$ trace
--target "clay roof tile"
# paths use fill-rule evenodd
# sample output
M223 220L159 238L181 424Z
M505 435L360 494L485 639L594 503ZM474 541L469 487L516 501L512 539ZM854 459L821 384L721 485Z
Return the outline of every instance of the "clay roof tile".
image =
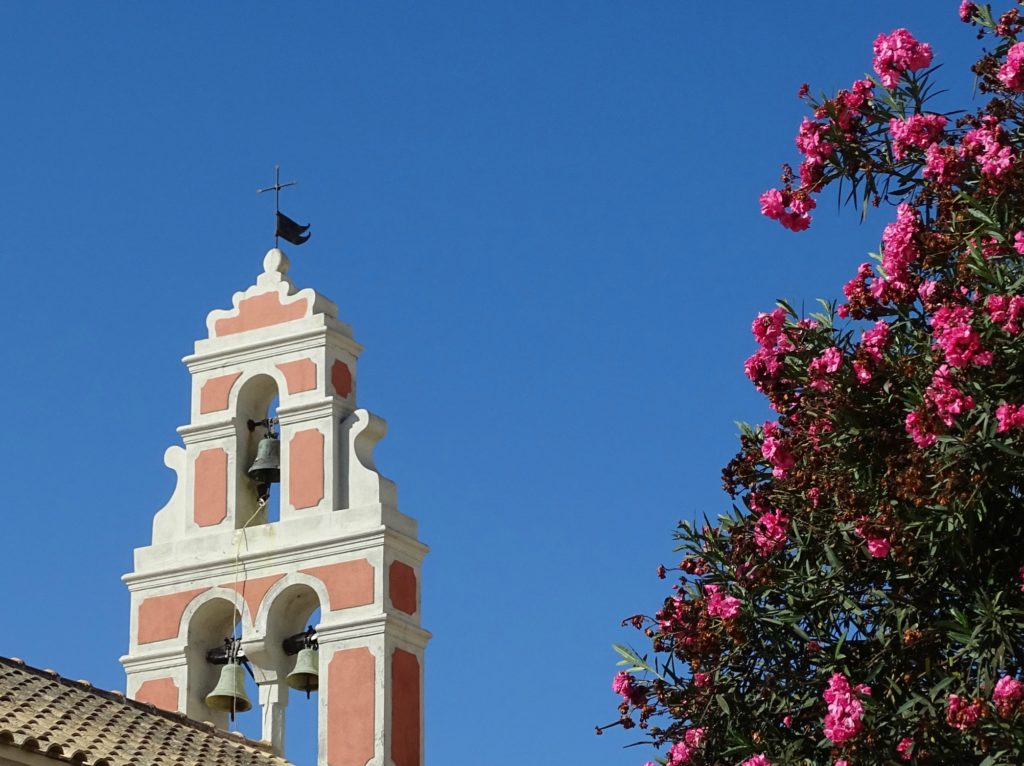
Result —
M171 713L128 699L121 693L96 689L87 681L75 681L63 678L54 671L34 668L20 660L0 657L0 758L4 747L12 746L35 751L47 759L86 766L166 766L202 763L207 764L249 766L290 766L288 761L272 753L266 743L254 742L241 735L218 730L211 723L194 721L179 713Z

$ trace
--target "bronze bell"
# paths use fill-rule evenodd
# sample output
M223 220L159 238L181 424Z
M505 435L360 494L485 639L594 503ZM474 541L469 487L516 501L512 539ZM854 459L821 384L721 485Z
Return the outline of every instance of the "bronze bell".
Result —
M205 698L207 706L212 710L231 712L232 719L236 712L246 712L252 708L252 704L246 692L244 672L242 666L231 661L222 668L218 684Z
M280 443L278 439L269 434L259 441L256 458L247 472L248 476L259 484L264 485L280 482Z
M287 684L290 688L305 692L308 698L310 692L318 690L318 675L319 663L317 650L307 646L298 653L294 668L287 678Z

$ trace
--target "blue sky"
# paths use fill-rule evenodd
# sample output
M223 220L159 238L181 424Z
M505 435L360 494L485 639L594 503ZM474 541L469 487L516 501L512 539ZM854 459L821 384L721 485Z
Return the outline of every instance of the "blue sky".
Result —
M968 67L979 45L956 18L957 2L861 0L853 12L831 3L732 2L726 9L676 0L447 1L435 3L7 3L0 13L5 99L0 199L5 225L0 247L6 309L3 389L7 405L0 458L5 484L0 652L112 689L124 686L118 658L127 649L128 593L120 581L174 483L161 458L188 417L189 380L180 360L204 331L205 314L251 283L272 240L272 201L254 190L271 182L275 162L300 186L283 194L283 210L313 228L309 244L290 250L293 280L330 296L366 348L359 367L360 403L390 421L376 464L399 484L400 508L420 521L421 538L433 548L423 571L423 621L434 634L425 665L428 763L639 765L649 756L618 731L595 738L592 727L615 718L613 642L634 638L618 621L637 611L654 611L666 592L654 568L673 559L670 535L677 519L725 509L719 471L736 449L734 420L762 420L765 408L742 374L752 316L783 296L812 310L817 296L833 297L876 241L889 213L877 210L866 224L824 199L810 231L797 236L758 216L757 197L796 156L792 138L803 112L795 91L806 80L816 92L847 85L869 69L874 35L903 25L931 44L961 107L972 93ZM294 735L288 754L302 765L313 762L307 734Z

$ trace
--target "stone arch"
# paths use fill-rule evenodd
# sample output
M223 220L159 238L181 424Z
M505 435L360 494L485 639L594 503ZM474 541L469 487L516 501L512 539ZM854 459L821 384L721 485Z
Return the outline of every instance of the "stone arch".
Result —
M289 670L293 660L284 654L281 644L284 639L302 631L307 627L309 616L328 602L326 588L319 579L302 573L292 573L281 579L269 589L260 606L254 622L254 632L263 637L272 663L286 674Z
M186 697L186 715L196 720L209 720L222 727L226 726L227 715L210 709L205 702L205 697L215 686L220 675L220 667L209 663L206 658L207 653L221 644L225 638L233 635L237 625L241 622L244 628L251 625L251 618L236 592L223 588L214 588L190 601L182 617L182 629L185 639L185 650L188 675Z
M256 484L246 474L256 456L258 445L266 432L260 428L250 431L248 427L248 421L260 421L272 414L269 410L275 399L279 399L285 389L285 382L282 374L276 369L270 372L246 373L234 388L230 405L235 414L234 419L236 442L235 480L236 494L234 525L237 529L265 524L269 520L267 507L259 508Z

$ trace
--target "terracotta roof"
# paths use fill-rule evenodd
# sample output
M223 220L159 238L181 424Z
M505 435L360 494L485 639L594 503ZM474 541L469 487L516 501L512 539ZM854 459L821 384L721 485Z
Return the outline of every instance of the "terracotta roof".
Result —
M36 752L55 760L89 766L288 766L289 762L271 752L269 746L188 718L181 714L165 712L150 705L127 699L122 694L93 688L88 682L65 679L55 672L29 667L19 660L0 657L0 754L5 745Z

